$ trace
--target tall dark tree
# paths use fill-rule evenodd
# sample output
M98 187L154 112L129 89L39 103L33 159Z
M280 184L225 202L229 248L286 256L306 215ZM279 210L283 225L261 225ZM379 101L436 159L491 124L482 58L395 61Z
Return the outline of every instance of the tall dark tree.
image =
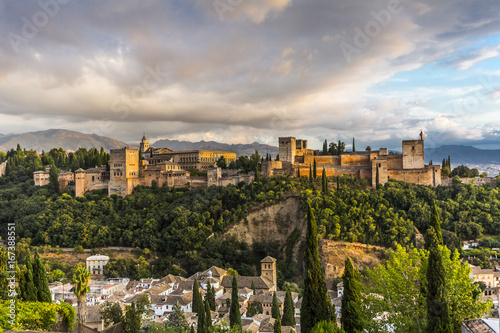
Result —
M326 138L323 144L323 155L327 155L328 153L328 144Z
M60 193L60 185L58 177L58 170L54 163L50 166L49 177L49 188L55 193Z
M317 224L309 202L308 205L306 243L304 257L304 262L305 266L304 273L304 290L300 313L301 317L301 333L309 333L312 328L319 322L325 320L330 320L332 308L327 293L327 289L319 256L318 247Z
M202 303L203 301L201 293L200 294L198 283L196 278L195 277L193 284L193 304L192 309L193 313L199 313L199 309L202 307Z
M272 306L271 310L271 314L272 318L276 318L275 319L280 317L280 309L276 294L276 292L274 292L273 295Z
M207 300L211 310L214 311L215 311L215 290L211 285L209 280L207 283L207 290L205 298Z
M355 138L353 137L352 147L352 151L355 152L356 151L355 148Z
M35 252L33 267L33 280L37 293L37 300L40 302L46 302L51 303L52 299L48 283L47 275L45 267L41 261L38 251L37 249Z
M251 288L253 291L253 295L256 295L256 288L253 280L252 279Z
M339 191L340 187L340 177L341 176L337 175L337 179L336 183L337 191Z
M448 310L448 306L446 284L446 274L444 268L442 256L439 246L438 239L434 228L429 228L427 232L426 242L428 242L429 256L426 274L427 280L426 304L427 302L427 322L426 333L452 333L452 326Z
M289 326L293 327L296 325L295 318L295 308L292 297L290 289L287 289L287 290L284 302L284 309L283 313L282 322L283 326Z
M380 181L379 168L377 163L376 172L376 189L379 189L380 187Z
M237 326L241 328L241 318L239 301L238 292L238 287L237 280L236 276L233 276L232 285L231 303L230 310L230 327L232 328L236 326Z
M328 180L327 180L325 168L323 166L322 175L322 190L323 194L327 194L328 190Z
M436 203L434 201L433 204L433 208L432 213L430 226L433 227L436 234L437 240L439 245L443 245L443 238L440 223L441 225L439 214Z
M29 248L27 250L25 265L23 269L22 276L20 280L20 295L23 300L27 302L36 302L38 298L38 294L34 282L33 273L33 269L31 261L31 256Z
M316 159L314 159L313 164L313 178L316 179L317 177L317 166Z
M206 325L205 323L206 331L207 333L211 331L212 327L212 319L210 305L207 299L205 299L204 305L205 315Z
M313 178L312 167L310 164L309 175L309 180L312 185L313 182Z
M207 322L206 317L206 313L204 305L204 304L203 300L200 305L199 303L197 314L198 319L197 328L197 333L208 333Z
M280 317L278 316L275 321L273 329L274 329L274 333L282 333L282 327Z
M342 327L346 332L359 333L363 332L363 317L361 303L360 279L360 275L357 269L354 268L351 260L348 256L345 261L345 270L342 278L343 280L344 292L342 297L341 318Z

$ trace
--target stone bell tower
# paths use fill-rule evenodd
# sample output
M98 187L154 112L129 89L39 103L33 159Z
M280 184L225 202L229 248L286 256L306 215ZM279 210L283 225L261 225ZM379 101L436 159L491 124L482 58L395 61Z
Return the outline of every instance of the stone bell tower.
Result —
M274 284L274 291L276 290L277 286L277 278L276 259L269 256L268 256L262 260L261 261L261 278L266 279L270 281Z

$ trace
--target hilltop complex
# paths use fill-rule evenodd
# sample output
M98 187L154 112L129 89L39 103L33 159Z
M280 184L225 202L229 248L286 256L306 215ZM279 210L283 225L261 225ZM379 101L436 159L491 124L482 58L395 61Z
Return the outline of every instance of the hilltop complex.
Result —
M389 154L387 148L381 148L377 151L347 152L340 155L318 155L311 149L307 149L307 141L289 137L279 137L279 161L267 161L262 163L262 174L267 177L288 173L298 176L308 176L312 166L316 161L316 171L320 176L324 167L327 176L346 175L351 175L359 178L363 177L371 181L373 187L376 186L377 171L380 184L384 184L390 179L398 180L418 184L436 186L441 184L441 169L439 165L424 165L424 142L422 132L419 140L403 140L402 145L402 154Z
M109 194L129 195L136 186L181 187L188 185L192 187L237 184L243 180L247 185L255 179L253 174L239 175L237 170L228 170L224 178L220 168L215 167L217 162L223 156L227 164L236 161L236 153L224 151L196 150L174 151L170 149L150 147L145 135L141 140L139 149L123 148L110 150L109 167L97 167L85 170L79 169L74 172L60 172L59 182L64 186L75 184L75 196L81 196L90 190L107 189ZM377 180L381 184L385 184L390 179L404 181L417 184L434 186L441 185L441 169L439 165L424 165L424 142L422 133L419 140L403 140L402 145L402 154L389 154L387 148L381 148L377 151L347 152L337 155L321 155L307 147L307 141L289 137L279 137L279 161L262 161L261 168L264 177L288 174L295 176L308 176L315 162L318 175L324 169L327 176L348 175L367 178L375 188ZM49 170L34 172L35 185L41 186L49 183ZM206 176L191 176L191 171L206 172Z
M253 174L245 175L238 175L236 171L230 176L222 177L221 169L215 167L218 160L223 156L228 163L236 160L236 153L224 151L200 150L174 151L167 148L158 148L150 147L145 135L140 142L140 149L124 148L110 150L109 167L96 167L85 170L79 169L74 172L61 172L58 179L63 187L74 183L76 196L83 196L86 192L99 189L107 189L109 195L116 194L124 196L131 194L135 186L182 187L188 185L195 187L203 186L237 184L242 181L248 184L252 182L254 178ZM40 186L47 185L49 181L49 168L44 171L38 171L33 174L35 185ZM191 171L206 172L207 176L191 176Z

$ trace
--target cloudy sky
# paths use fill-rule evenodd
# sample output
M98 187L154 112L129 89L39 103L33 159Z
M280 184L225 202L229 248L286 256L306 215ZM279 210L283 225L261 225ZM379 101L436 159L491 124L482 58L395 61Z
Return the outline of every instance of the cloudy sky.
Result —
M145 131L149 139L210 140L231 143L247 143L255 141L277 145L277 136L294 136L307 139L318 149L324 139L350 142L355 136L358 150L366 146L400 148L400 139L414 139L423 129L428 147L446 144L468 144L483 148L500 148L500 2L496 0L217 0L113 0L106 1L60 0L22 1L0 0L0 134L60 128L108 136L128 142L137 142Z

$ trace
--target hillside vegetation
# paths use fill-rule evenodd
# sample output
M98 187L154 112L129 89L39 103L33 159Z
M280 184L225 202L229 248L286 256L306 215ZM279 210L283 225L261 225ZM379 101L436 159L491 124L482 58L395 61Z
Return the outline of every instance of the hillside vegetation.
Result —
M190 189L156 188L136 188L132 196L122 197L97 191L77 198L67 194L57 194L47 187L35 187L32 180L33 158L22 151L13 151L16 162L8 176L0 178L0 223L17 223L16 233L20 244L94 248L113 246L137 247L159 254L160 258L150 263L140 259L139 267L136 262L114 262L109 269L110 275L126 272L128 267L134 267L133 277L153 275L161 276L167 273L190 274L215 265L225 268L234 268L241 274L253 274L259 270L258 260L268 254L279 258L279 281L295 280L300 274L300 258L297 254L302 242L303 231L299 222L291 223L283 235L268 231L270 237L253 240L252 244L239 232L230 237L232 230L242 223L250 227L256 222L247 219L261 209L268 210L277 204L292 210L291 215L282 210L283 219L273 215L265 222L268 228L286 222L285 218L303 210L307 202L311 203L317 220L319 237L335 241L355 242L394 248L398 245L408 248L416 246L418 232L424 234L428 227L432 202L436 202L442 223L444 243L451 249L458 247L459 241L479 237L483 232L493 235L500 234L499 190L491 187L478 187L456 183L452 186L435 188L392 181L376 190L367 187L367 180L344 177L328 180L327 191L321 190L322 180L298 179L287 177L259 180L250 185ZM285 204L290 196L298 199L295 205ZM279 242L272 239L277 234Z

